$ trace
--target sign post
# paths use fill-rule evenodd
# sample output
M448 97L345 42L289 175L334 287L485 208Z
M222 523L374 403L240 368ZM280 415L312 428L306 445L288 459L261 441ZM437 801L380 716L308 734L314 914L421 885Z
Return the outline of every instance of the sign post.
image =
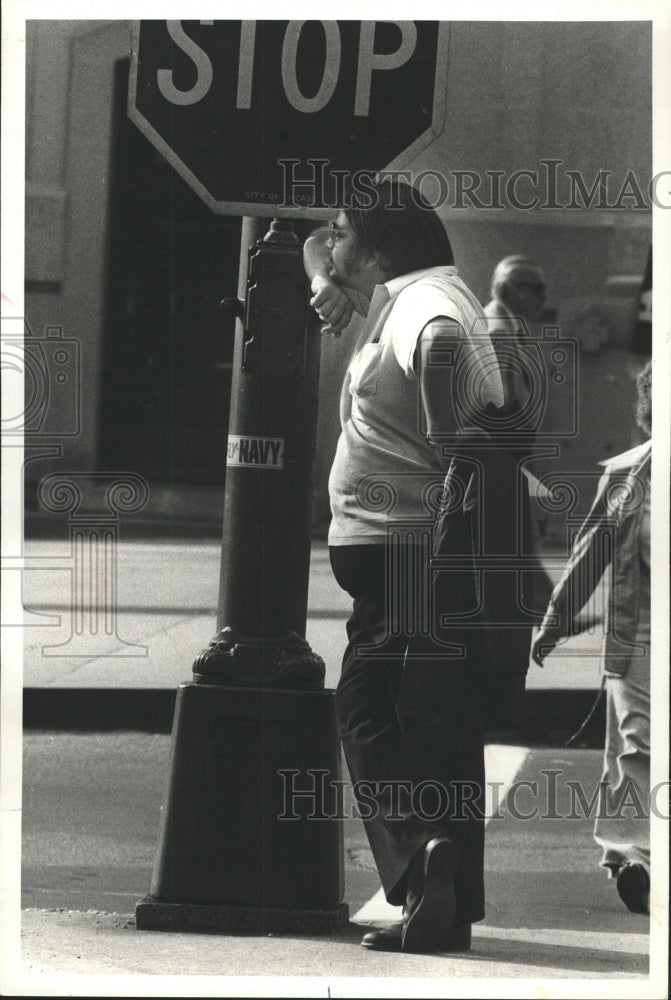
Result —
M150 894L135 907L138 929L331 932L345 924L341 770L332 691L324 691L324 663L305 641L320 344L316 317L310 315L301 244L291 219L322 219L339 204L346 175L397 168L436 136L444 125L446 26L435 22L141 22L134 32L128 115L215 212L244 214L229 429L217 634L193 662L193 682L180 685L174 722L171 769ZM258 216L274 217L270 230Z

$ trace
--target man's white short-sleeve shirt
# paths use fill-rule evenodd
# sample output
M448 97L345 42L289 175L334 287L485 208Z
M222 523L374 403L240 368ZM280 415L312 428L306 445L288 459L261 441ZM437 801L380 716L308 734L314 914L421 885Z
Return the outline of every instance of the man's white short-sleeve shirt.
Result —
M487 333L487 322L480 304L460 278L455 267L436 267L395 278L375 290L364 327L345 376L340 405L341 433L329 480L332 520L329 532L329 545L380 543L387 538L389 521L420 522L430 519L444 472L435 445L428 439L419 388L418 343L424 327L438 317L447 317L449 323L440 325L455 341L454 366L445 363L446 392L452 392L455 365L463 365L469 374L466 382L477 386L478 404L502 406L503 392L496 357Z

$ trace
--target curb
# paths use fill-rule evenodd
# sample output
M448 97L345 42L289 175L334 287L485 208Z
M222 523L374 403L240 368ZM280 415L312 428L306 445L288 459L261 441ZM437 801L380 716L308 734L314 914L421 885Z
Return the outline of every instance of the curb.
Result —
M23 725L26 730L63 730L76 732L122 730L169 734L171 732L177 689L97 688L29 688L23 691ZM512 730L499 730L486 733L489 741L531 744L563 744L578 730L593 708L599 693L597 689L528 690L525 697L524 720L522 727ZM605 721L605 699L602 695L593 714L579 738L570 745L602 747L604 743Z

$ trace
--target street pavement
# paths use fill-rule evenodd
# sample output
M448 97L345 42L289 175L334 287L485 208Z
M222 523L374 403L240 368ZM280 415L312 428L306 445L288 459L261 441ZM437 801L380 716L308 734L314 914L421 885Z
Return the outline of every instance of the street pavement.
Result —
M600 735L563 746L598 687L598 632L576 637L541 670L531 667L527 687L549 706L562 704L561 739L518 740L526 734L489 735L486 764L493 814L487 825L487 917L475 927L473 950L465 955L391 955L363 950L358 943L366 927L399 917L383 898L361 822L355 816L345 819L345 897L351 920L344 930L332 935L192 934L136 930L134 906L149 890L161 806L169 770L170 730L92 714L71 727L61 718L28 717L23 743L23 825L13 813L5 830L5 845L23 846L21 920L17 884L4 878L2 995L439 996L661 997L666 995L666 879L655 883L652 920L627 912L598 863L598 851L591 838L592 817L576 796L579 787L589 802L598 784L601 764ZM194 654L206 645L214 630L220 550L211 539L128 541L117 546L115 569L118 600L97 636L78 633L72 585L74 568L68 542L37 538L24 543L23 595L27 611L23 682L28 694L54 696L41 705L59 708L67 694L112 699L115 692L164 695L189 678ZM326 662L326 687L336 685L349 602L333 583L323 542L316 541L312 551L307 639ZM665 872L666 850L661 846L658 869Z
M491 980L515 982L515 996L567 996L567 988L582 996L663 996L663 902L653 902L653 920L627 912L598 863L598 851L591 837L592 819L571 790L578 784L589 800L600 777L601 753L595 749L528 748L494 744L487 745L488 809L485 919L475 927L472 952L461 955L387 955L363 950L358 943L366 928L399 918L399 912L384 901L360 820L345 809L345 898L350 910L350 924L333 935L215 935L138 931L134 922L134 905L148 892L161 804L169 765L170 737L159 734L26 732L24 742L22 977L38 991L45 977L70 995L136 995L123 977L133 975L150 995L183 995L194 986L189 977L218 977L197 981L197 995L244 996L413 995L393 980L420 980L419 996L493 996ZM271 992L258 992L260 977L283 977ZM375 978L360 989L351 980ZM177 977L166 983L148 977ZM654 976L648 975L651 947Z
M595 749L528 748L494 744L487 745L488 809L485 919L474 928L473 951L462 955L389 955L366 951L358 944L365 929L399 917L383 899L361 822L345 811L345 898L350 910L350 924L333 935L228 934L218 935L138 931L134 921L134 906L148 892L169 759L170 737L159 734L26 732L24 744L22 984L40 996L46 976L56 995L95 995L220 996L412 996L492 996L509 986L516 996L665 996L663 890L653 902L653 920L627 912L598 864L598 852L591 836L592 820L570 789L578 784L590 799L600 777L601 753ZM281 977L270 987L257 977Z

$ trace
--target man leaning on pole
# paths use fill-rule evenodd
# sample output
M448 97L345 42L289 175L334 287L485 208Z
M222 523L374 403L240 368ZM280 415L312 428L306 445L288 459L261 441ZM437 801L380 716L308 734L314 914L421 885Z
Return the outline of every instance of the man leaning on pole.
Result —
M348 641L336 697L339 730L355 790L365 784L370 807L360 810L388 903L404 907L401 922L367 933L361 942L366 948L415 952L470 949L472 923L484 917L484 746L481 672L471 655L451 662L447 656L432 657L437 647L423 617L432 605L430 560L420 527L436 519L432 482L440 490L465 437L488 437L477 425L482 412L496 413L503 404L502 381L481 305L457 273L447 232L437 214L409 184L389 179L374 185L370 206L348 202L328 229L317 230L305 243L304 259L313 294L311 302L329 333L340 334L356 309L365 319L345 376L340 403L341 432L329 479L332 518L329 531L329 551L335 578L353 599L353 612L347 624ZM440 804L441 789L450 797L456 783L474 788L473 809L455 819ZM415 664L433 664L427 689L417 687ZM427 789L428 799L415 794L418 788Z

